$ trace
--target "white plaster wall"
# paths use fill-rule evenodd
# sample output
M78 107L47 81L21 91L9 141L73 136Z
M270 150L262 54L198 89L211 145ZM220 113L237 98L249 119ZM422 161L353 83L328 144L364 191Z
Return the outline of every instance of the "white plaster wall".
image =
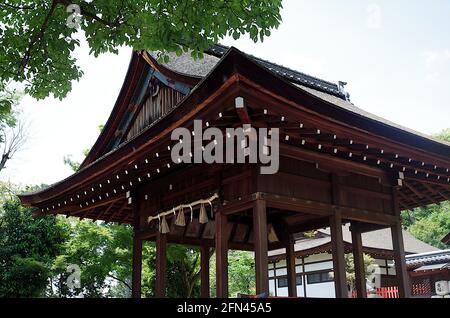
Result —
M309 285L307 283L306 287L307 297L310 298L335 298L335 295L334 282L324 282L326 283L321 283Z
M275 280L273 279L269 279L269 294L273 296L275 296Z
M333 269L333 265L332 261L326 261L326 262L310 264L306 264L305 267L305 271L306 273L316 271L324 270Z
M335 298L334 282L328 282L313 284L307 284L307 279L303 276L303 284L306 284L306 297L323 298ZM321 254L312 255L304 259L305 263L312 262L320 262L322 263L305 264L305 273L314 272L324 270L332 270L333 266L331 254L327 253L323 253ZM283 297L288 296L288 288L277 288L277 296ZM275 295L276 282L272 279L269 282L269 288L273 295ZM297 286L297 295L300 297L305 297L304 290L304 286L302 285ZM301 259L296 259L296 273L302 273L303 269L301 265ZM277 276L283 276L287 275L287 271L285 267L282 269L276 269ZM282 260L276 264L276 267L286 266L286 261ZM375 263L385 266L385 260L375 259ZM395 275L395 268L389 268L389 275ZM269 269L269 277L273 277L274 271ZM382 274L386 274L386 270L381 268ZM392 260L387 263L393 264ZM274 267L270 265L272 269Z
M332 255L328 253L319 253L321 254L317 254L311 255L305 258L305 263L321 261L328 260L332 260Z

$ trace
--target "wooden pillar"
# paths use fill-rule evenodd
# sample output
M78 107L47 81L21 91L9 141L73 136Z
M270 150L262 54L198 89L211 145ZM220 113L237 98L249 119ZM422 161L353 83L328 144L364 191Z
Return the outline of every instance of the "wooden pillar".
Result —
M295 243L293 238L290 234L286 245L286 257L287 269L288 289L288 293L289 297L297 297L296 275L295 252L294 247L294 243Z
M227 220L227 215L222 215L219 210L215 216L215 232L216 254L216 297L221 298L228 298L228 253Z
M306 282L307 278L306 271L305 262L305 258L303 257L301 258L302 262L302 281L304 296L302 297L307 298L307 291Z
M167 260L166 252L167 250L167 238L166 234L162 234L158 230L156 240L156 273L155 296L158 298L164 298L166 295L166 282Z
M140 216L139 211L138 204L136 197L133 197L134 201L132 202L133 218L133 244L132 267L132 298L141 298L141 286L142 264L142 240L138 236L140 228Z
M137 234L135 229L133 240L133 247L132 270L132 298L141 298L141 284L142 262L142 239L137 238Z
M206 246L202 246L200 251L201 253L201 266L200 270L201 282L201 298L209 298L210 296L210 248Z
M259 199L255 201L253 208L253 227L254 243L255 261L256 283L256 293L259 294L265 293L269 296L268 264L268 241L267 224L266 201Z
M346 279L345 262L345 254L343 238L342 233L342 221L341 212L336 209L334 215L330 216L330 221L331 241L333 262L334 274L334 278L336 298L348 298L348 292Z
M399 221L397 224L392 226L391 229L394 257L397 281L398 285L399 297L402 298L407 298L411 297L411 293L408 274L407 272L406 265L404 246L402 231L401 223Z
M355 276L356 289L358 298L367 298L367 291L365 275L364 258L362 240L361 232L356 222L351 223L352 246L354 262Z
M397 188L393 186L392 191L392 199L394 211L398 219L397 223L391 226L391 231L393 246L394 258L398 288L400 298L411 298L411 287L409 283L409 279L406 267L405 255L403 238L402 231L399 205L397 195Z
M330 216L330 223L331 241L333 262L335 290L336 298L348 298L348 292L346 279L345 262L345 254L342 230L342 216L339 207L341 203L341 194L338 177L336 174L331 174L331 194L334 207L333 211L334 215Z

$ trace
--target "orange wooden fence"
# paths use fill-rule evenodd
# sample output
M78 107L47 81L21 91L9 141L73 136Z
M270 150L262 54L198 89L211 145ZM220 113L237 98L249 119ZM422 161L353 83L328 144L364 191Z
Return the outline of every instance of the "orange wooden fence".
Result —
M397 287L385 287L381 288L376 288L376 294L381 297L384 298L399 298L398 289ZM357 298L357 295L356 290L353 290L352 293L352 298ZM368 293L370 292L368 291L367 291Z
M433 292L433 290L431 284L429 280L426 279L422 281L418 281L412 284L412 295L414 296L427 295L431 296Z

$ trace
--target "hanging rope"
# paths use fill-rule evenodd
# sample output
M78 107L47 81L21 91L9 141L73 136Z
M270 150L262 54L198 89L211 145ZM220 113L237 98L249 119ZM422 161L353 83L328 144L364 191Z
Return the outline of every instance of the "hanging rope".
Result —
M154 220L161 220L161 218L167 216L176 214L175 210L176 211L181 211L178 213L184 213L184 209L186 208L190 208L191 216L191 220L192 222L193 214L193 207L197 205L203 205L203 211L204 209L204 204L210 204L211 208L211 217L212 215L212 201L213 201L219 198L218 194L216 192L214 195L206 199L203 199L199 200L186 204L182 204L172 208L172 209L162 212L154 216L152 216L148 217L147 221L150 222Z

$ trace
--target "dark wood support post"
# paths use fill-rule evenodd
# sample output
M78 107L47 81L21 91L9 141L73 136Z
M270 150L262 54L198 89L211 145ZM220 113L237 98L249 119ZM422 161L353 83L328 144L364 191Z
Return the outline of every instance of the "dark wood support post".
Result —
M332 251L334 274L334 278L336 298L348 298L348 292L346 279L345 262L345 254L343 238L342 231L342 218L341 213L337 208L334 215L330 216L330 223L331 239Z
M361 231L356 222L352 222L351 226L352 244L353 256L354 260L355 276L355 280L357 295L358 298L367 298L367 291L365 275L364 258L362 240Z
M133 211L133 244L132 267L132 298L141 298L141 286L142 264L142 240L140 239L138 234L140 229L140 217L138 205L138 202L132 202L133 206L132 205Z
M201 253L201 266L200 270L201 282L201 298L209 298L210 296L210 248L206 246L202 246L200 251Z
M166 280L167 258L166 254L167 246L167 238L166 234L162 234L158 230L156 240L156 277L155 296L158 298L164 298L166 295Z
M338 207L341 203L341 195L338 178L337 174L331 174L331 192L333 204L336 207L333 209L334 214L330 218L330 222L331 242L333 262L335 290L336 298L348 298L348 292L346 279L345 262L345 254L342 230L342 214Z
M253 211L253 224L255 259L256 285L256 294L269 294L268 265L268 244L267 223L266 202L260 199L256 199L254 204Z
M132 274L132 298L141 298L141 290L142 256L142 240L138 238L135 231L133 241L133 251Z
M288 293L289 297L297 297L296 275L295 252L294 247L294 243L295 243L293 238L290 234L286 245L286 257L287 269L288 289Z
M216 262L216 296L219 298L228 298L228 248L227 225L227 215L222 215L219 210L215 216L215 224Z
M399 220L395 224L391 226L391 231L393 246L394 258L399 295L400 298L411 298L411 288L409 283L409 279L406 267L405 255L403 238L400 215L400 210L397 195L397 188L393 186L392 191L392 199L394 211L396 216Z
M404 245L402 231L401 223L399 221L397 224L392 226L391 229L394 257L397 281L398 285L399 297L402 298L407 298L411 297L411 292L409 283L409 279L406 267L406 262L405 258Z

